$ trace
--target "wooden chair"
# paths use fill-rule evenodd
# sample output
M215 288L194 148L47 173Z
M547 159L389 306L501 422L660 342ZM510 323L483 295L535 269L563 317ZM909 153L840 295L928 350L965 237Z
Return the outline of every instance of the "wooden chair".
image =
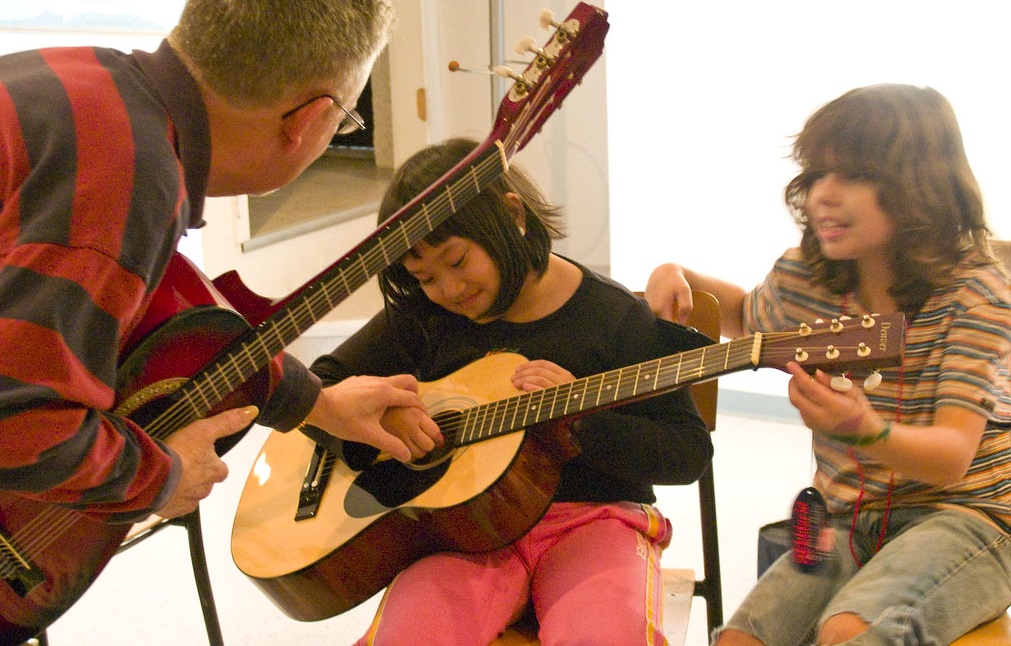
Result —
M711 464L698 482L703 558L703 576L697 579L694 570L665 568L663 572L664 584L664 632L670 644L684 644L692 598L697 596L705 599L709 632L723 624L722 586L721 582L715 492L713 473ZM718 301L711 293L693 290L694 307L690 324L717 342L720 338L720 314ZM717 380L691 385L691 392L701 415L711 432L715 430L718 393ZM536 621L530 616L526 616L488 646L539 646Z
M953 642L950 646L1006 646L1011 643L1011 614L1005 613L998 618L980 626Z

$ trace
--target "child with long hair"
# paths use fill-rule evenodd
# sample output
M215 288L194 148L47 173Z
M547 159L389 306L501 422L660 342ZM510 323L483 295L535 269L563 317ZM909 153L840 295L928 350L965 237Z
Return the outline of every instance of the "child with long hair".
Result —
M788 397L812 432L817 468L813 483L827 505L828 523L820 542L826 559L809 572L786 553L770 567L716 637L716 644L948 644L977 625L1002 614L1011 602L1011 393L1008 362L1011 351L1011 296L1005 274L991 252L981 193L965 154L958 124L949 102L934 89L902 85L878 85L851 90L814 113L794 141L793 156L801 171L786 187L785 199L802 231L800 246L786 251L763 282L750 291L671 263L657 267L650 279L646 295L659 316L684 317L691 309L690 288L712 291L720 300L722 328L727 336L786 329L811 320L901 312L906 315L905 348L901 366L880 370L880 386L853 373L839 385L840 375L809 374L792 363Z
M487 553L440 553L423 557L399 573L387 590L375 620L360 644L452 644L486 646L531 605L540 625L541 643L622 644L662 643L660 554L671 538L671 525L654 506L654 485L694 483L711 462L712 442L686 388L579 417L570 426L578 454L565 462L549 508L532 529L510 545ZM552 239L560 236L557 210L547 203L532 181L513 166L379 276L387 307L350 338L311 367L328 384L355 375L415 374L422 383L436 381L490 354L509 351L527 358L513 371L484 378L509 384L517 395L657 358L709 342L692 331L655 318L646 302L614 282L551 251ZM473 141L456 139L424 149L403 163L379 209L381 222L463 160L476 147ZM407 408L401 420L388 420L387 429L401 425L410 432L432 421ZM349 464L363 459L354 455L361 445L343 447ZM531 435L549 431L536 426L525 431ZM427 453L426 447L415 447L416 456Z

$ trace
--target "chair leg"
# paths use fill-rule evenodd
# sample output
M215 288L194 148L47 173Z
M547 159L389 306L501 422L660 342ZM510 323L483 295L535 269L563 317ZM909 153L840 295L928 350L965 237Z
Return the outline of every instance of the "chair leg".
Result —
M703 563L704 576L702 580L696 582L696 596L702 596L706 602L707 620L709 632L723 625L722 587L716 511L715 506L715 484L711 465L700 478L698 485L702 531Z
M223 646L223 638L214 600L205 554L198 506L196 510L178 519L179 524L185 527L188 535L190 554L198 594L203 614L206 629L210 646Z

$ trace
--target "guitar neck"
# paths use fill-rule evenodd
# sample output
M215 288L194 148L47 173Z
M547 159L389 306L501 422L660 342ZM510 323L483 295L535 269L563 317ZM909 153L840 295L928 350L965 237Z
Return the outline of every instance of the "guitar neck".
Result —
M708 380L729 373L758 367L762 344L762 334L734 340L660 358L602 373L556 386L470 408L453 414L449 419L440 419L440 426L455 446L462 446L520 430L538 423L580 416L595 411L659 395L695 383Z
M265 318L222 350L217 358L177 389L174 404L144 430L159 436L202 417L238 387L269 365L272 358L361 286L400 257L508 169L508 162L540 129L602 53L604 39L609 27L605 11L581 2L561 24L552 24L556 31L513 84L500 106L491 134L471 154L387 220L377 230L344 257L276 305Z
M389 265L397 261L412 247L446 220L505 171L508 164L500 143L492 136L444 176L379 226L372 234L335 263L280 302L270 316L225 347L217 358L197 373L176 391L176 403L146 428L147 432L157 437L204 416L227 395L267 366L274 357L358 289Z
M809 371L817 369L837 373L873 365L880 367L899 365L904 345L904 316L901 312L883 315L868 315L855 319L846 317L800 325L796 330L765 334L759 333L614 370L567 383L469 408L438 420L441 429L450 436L448 444L464 445L523 429L533 424L582 415L589 412L658 395L685 386L748 368L773 367L785 370L788 362L796 362Z

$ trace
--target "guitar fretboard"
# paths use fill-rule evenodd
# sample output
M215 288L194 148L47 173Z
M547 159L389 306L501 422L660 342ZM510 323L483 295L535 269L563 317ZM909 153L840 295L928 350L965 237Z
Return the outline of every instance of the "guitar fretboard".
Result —
M176 400L144 430L153 437L164 438L179 428L206 415L213 407L268 365L274 357L360 287L392 263L396 262L411 248L479 193L507 169L507 161L499 143L480 147L447 175L447 179L419 196L384 223L368 238L331 267L298 291L277 311L226 347L219 356L178 389Z
M572 382L477 406L439 420L447 445L462 446L520 430L534 424L573 416L641 399L743 369L757 367L762 341L761 334L720 343L579 379Z

